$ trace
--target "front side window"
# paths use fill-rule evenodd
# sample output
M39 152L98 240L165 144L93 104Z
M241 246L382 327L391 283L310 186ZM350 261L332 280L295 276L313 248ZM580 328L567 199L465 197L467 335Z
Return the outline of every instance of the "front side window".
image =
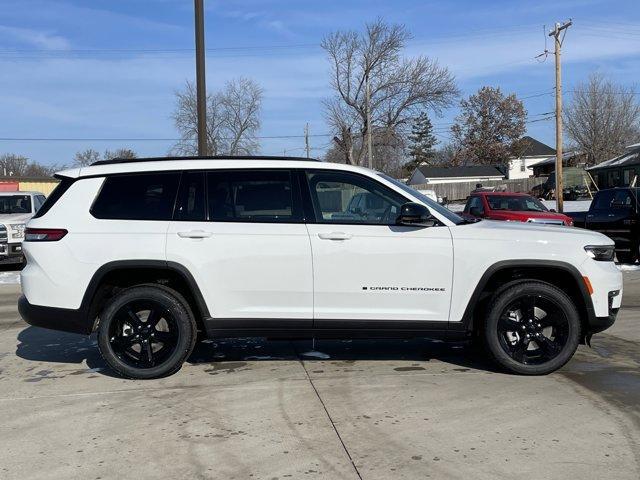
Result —
M482 200L479 196L470 196L465 209L465 213L471 213L471 210L474 209L474 214L484 215L484 206Z
M180 172L156 173L119 175L107 177L91 209L92 216L103 219L142 220L171 220L180 177Z
M5 196L0 196L0 214L10 214L31 213L31 195L7 195Z
M300 203L295 198L291 172L287 170L247 170L225 171L211 171L207 174L208 204L209 220L214 221L271 223L275 222L288 223L297 223L302 221L302 211Z
M315 171L306 173L310 190L316 221L323 223L394 225L399 214L400 208L407 200L401 195L387 188L383 185L362 176L345 172Z

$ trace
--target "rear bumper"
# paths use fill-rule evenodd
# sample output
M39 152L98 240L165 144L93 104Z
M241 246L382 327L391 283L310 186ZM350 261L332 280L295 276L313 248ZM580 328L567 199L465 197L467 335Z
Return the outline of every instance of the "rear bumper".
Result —
M66 309L62 308L33 305L29 303L26 297L23 294L18 301L18 310L23 320L27 323L34 326L67 332L87 335L91 334L92 326L88 320L86 314L82 310Z
M20 243L14 243L0 242L0 263L17 263L22 262L23 257L22 244Z

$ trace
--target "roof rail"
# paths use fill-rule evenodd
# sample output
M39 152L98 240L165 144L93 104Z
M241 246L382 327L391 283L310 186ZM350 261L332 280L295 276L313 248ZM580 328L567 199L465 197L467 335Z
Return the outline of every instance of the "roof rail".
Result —
M313 158L299 157L275 156L250 156L216 155L214 156L179 156L157 157L135 158L115 158L107 160L102 160L91 163L91 166L131 163L155 161L190 160L269 160L292 161L313 161L320 162L321 160Z

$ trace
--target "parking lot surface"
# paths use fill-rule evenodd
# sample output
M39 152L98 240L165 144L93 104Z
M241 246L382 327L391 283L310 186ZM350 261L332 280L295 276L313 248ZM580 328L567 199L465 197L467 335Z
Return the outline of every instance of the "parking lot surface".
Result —
M94 339L31 327L21 321L15 308L20 286L0 285L0 479L76 479L169 478L269 479L514 478L640 479L640 272L625 272L625 294L618 322L609 332L594 337L591 349L582 345L573 360L560 371L546 377L522 377L501 373L480 356L461 345L448 345L428 340L318 341L275 341L258 338L200 343L186 365L174 376L160 380L134 381L114 377L99 356Z

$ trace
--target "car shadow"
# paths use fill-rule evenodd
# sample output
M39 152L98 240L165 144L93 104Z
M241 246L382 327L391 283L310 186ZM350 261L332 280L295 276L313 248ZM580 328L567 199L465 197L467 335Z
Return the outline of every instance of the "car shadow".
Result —
M449 343L421 338L405 340L400 339L316 340L314 344L313 340L273 340L252 338L206 340L197 344L187 361L191 364L202 364L241 361L347 361L351 362L362 360L385 361L393 360L417 362L426 362L434 360L464 368L494 372L498 371L493 363L488 360L484 354L463 343ZM29 326L18 333L16 355L28 361L74 364L85 362L88 367L103 375L116 376L108 367L100 355L95 335L86 336Z

